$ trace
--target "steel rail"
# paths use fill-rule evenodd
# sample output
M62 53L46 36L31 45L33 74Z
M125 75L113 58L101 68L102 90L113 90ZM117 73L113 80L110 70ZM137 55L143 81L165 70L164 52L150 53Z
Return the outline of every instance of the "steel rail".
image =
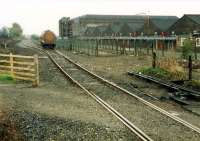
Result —
M119 120L130 130L134 133L141 139L144 141L153 141L153 139L152 139L136 126L132 123L126 118L116 110L103 100L99 97L93 93L89 91L77 81L68 74L55 60L50 54L48 51L43 51L45 50L35 47L31 47L32 50L33 48L39 50L44 53L47 54L50 59L61 72L63 75L73 83L82 89L97 102L107 110ZM26 47L23 48L29 48L30 50L30 46L28 46Z
M79 64L75 62L71 59L60 52L61 51L56 50L57 53L61 55L67 60L75 65L79 68L83 70L88 73L94 77L98 79L102 82L109 85L110 86L116 89L121 91L122 92L135 98L144 104L159 112L183 125L187 127L200 134L200 128L176 116L171 114L165 110L145 100L134 94L123 88L119 86L113 82L111 82L102 77L99 76L90 71L83 67Z
M73 78L61 67L51 55L48 51L46 52L49 57L51 60L62 73L66 78L67 78L73 83L82 89L90 96L102 106L106 109L118 119L128 128L134 133L141 139L144 141L153 141L153 139L152 139L147 135L131 122L116 110L103 100L95 94L86 89L86 88Z
M197 96L195 97L200 97L200 92L192 90L176 84L170 82L164 81L160 79L156 78L146 75L133 72L128 72L128 75L139 77L143 79L149 80L160 85L176 90L184 91L190 93L192 95Z
M79 68L83 70L88 73L94 77L107 84L111 86L116 89L120 90L120 91L133 97L140 101L144 104L161 113L178 122L187 127L200 134L200 128L176 116L171 114L165 110L145 100L134 94L123 88L122 88L116 84L105 79L104 78L97 75L83 67L79 64L75 62L71 59L60 52L61 51L56 50L57 53L61 55L70 62L77 66ZM38 49L40 48L35 48Z

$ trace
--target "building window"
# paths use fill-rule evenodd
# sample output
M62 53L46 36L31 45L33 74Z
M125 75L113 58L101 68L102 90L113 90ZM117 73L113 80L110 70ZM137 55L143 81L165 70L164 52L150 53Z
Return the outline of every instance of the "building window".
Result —
M200 38L196 38L196 46L199 47L200 47Z
M180 39L180 45L183 46L184 44L184 40L185 42L186 38L182 37Z

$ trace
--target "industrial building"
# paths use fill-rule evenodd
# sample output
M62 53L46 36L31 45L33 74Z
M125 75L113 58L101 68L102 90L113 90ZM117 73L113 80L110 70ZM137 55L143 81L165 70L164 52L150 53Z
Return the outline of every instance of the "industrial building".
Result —
M200 15L197 15L185 14L168 29L168 32L172 32L172 31L177 35L178 35L177 41L177 45L179 46L183 46L184 44L184 40L188 38L193 38L195 34L196 43L196 47L200 47Z
M175 23L178 19L178 17L174 16L162 16L138 15L85 15L72 19L72 27L73 35L76 36L97 36L104 35L102 36L108 35L119 34L122 36L128 36L131 34L129 33L136 34L146 34L150 35L153 34L167 31L169 27Z
M175 16L163 16L141 15L86 15L75 18L70 20L69 18L62 18L59 22L59 37L69 37L69 35L73 33L73 36L87 36L89 37L100 36L143 36L162 35L167 36L173 34L178 35L177 42L177 46L182 46L186 38L191 37L194 32L198 32L199 34L200 29L200 15L185 14L181 19ZM199 35L195 37L196 39L196 46L200 48L200 39Z
M169 31L173 31L177 34L175 35L186 35L191 34L195 31L200 31L200 15L195 15L185 14L184 16L177 21L170 27L168 31L171 32Z
M68 37L69 31L69 26L70 18L68 17L64 17L60 19L59 22L59 37Z

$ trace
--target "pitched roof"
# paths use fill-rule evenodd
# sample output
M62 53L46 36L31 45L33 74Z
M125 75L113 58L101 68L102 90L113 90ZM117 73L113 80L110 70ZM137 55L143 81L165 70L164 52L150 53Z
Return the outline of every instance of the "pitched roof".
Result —
M93 31L96 33L112 33L110 32L118 33L122 31L121 29L123 25L124 27L125 25L127 29L126 30L123 26L123 30L129 32L143 32L147 16L151 22L152 26L152 31L156 30L157 32L161 31L165 31L178 20L178 17L174 16L165 16L139 15L84 15L71 20L75 20L78 22L93 23L98 25L102 25L103 26L99 26Z
M147 25L147 23L144 23L144 24L140 29L139 31L144 33L146 35L152 34L151 35L155 33L156 32L161 32L162 30L158 27L156 26L158 25L154 24L151 20L149 20Z
M196 15L186 14L183 16L186 16L194 21L198 24L200 24L200 15Z
M196 15L186 14L182 17L171 26L168 30L169 32L174 31L175 31L175 33L179 35L184 34L189 34L196 30L197 31L199 31L200 29L200 15Z
M125 35L129 35L129 33L133 32L132 28L126 23L124 23L122 27L121 27L119 32L122 33L123 37Z
M174 16L150 16L150 20L162 31L165 31L171 26L178 20L178 17Z
M140 29L144 26L144 22L139 22L135 23L128 23L129 26L132 30L132 32L136 32L142 30Z
M77 18L82 19L88 20L86 19L91 20L89 19L96 20L111 20L117 22L117 21L128 20L143 20L143 17L138 15L95 15L87 14L89 15L84 15L73 19L79 19Z

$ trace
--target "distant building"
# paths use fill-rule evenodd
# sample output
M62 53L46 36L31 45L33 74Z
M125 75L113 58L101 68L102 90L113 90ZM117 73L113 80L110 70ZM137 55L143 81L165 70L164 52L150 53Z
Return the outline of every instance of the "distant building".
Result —
M168 30L170 32L174 31L176 35L187 35L191 34L195 31L200 31L200 15L195 15L185 14L185 15L173 24Z
M69 26L70 18L68 17L63 17L63 18L59 20L59 36L63 38L64 37L68 37L69 35Z
M175 23L178 19L178 17L174 16L150 16L146 15L142 16L138 15L85 15L72 19L72 31L74 36L86 36L84 35L91 36L106 36L104 35L110 36L114 34L125 36L129 36L131 32L132 33L136 33L139 34L143 33L144 35L147 34L155 34L155 32L159 33L167 31L169 27Z
M174 32L177 36L178 34L177 42L177 46L183 46L184 44L185 39L194 37L194 34L196 34L195 36L196 42L196 46L199 47L200 47L200 38L199 34L200 30L200 15L196 15L186 14L185 15L173 24L168 30L168 32Z

